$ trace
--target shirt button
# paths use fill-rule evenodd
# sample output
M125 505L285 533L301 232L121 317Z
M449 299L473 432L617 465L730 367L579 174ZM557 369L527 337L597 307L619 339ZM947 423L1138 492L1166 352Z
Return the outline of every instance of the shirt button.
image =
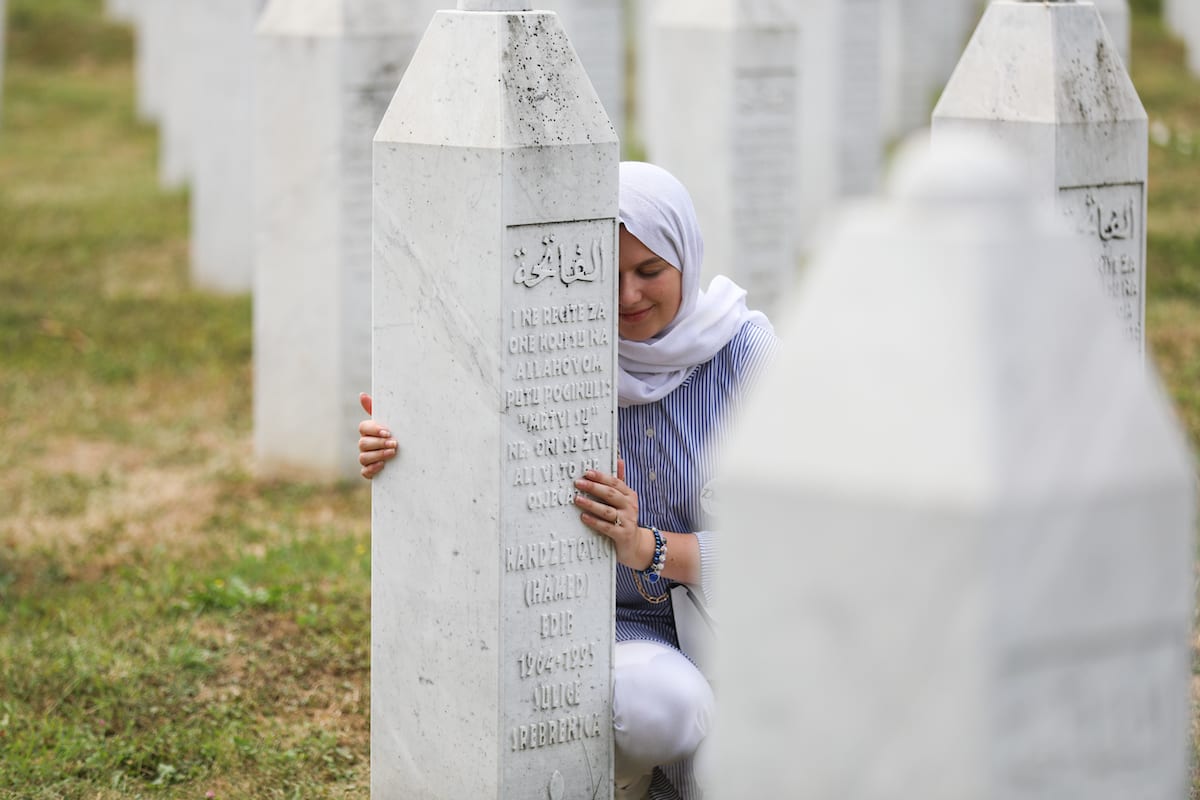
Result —
M650 427L646 428L645 433L647 437L653 437L655 432L654 431L653 427Z
M657 476L655 471L650 471L648 475L648 479L651 481L656 481Z

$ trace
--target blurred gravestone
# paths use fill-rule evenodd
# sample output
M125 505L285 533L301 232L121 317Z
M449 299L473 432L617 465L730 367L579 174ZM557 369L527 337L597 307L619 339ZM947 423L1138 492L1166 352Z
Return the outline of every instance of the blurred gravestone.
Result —
M198 90L192 101L194 118L192 145L194 172L190 209L191 230L190 247L192 281L199 287L224 292L249 292L252 286L254 253L253 124L255 89L254 28L266 0L188 0L203 4L194 31L198 45L195 63Z
M258 26L255 172L254 373L254 442L259 465L269 472L299 467L307 472L350 478L358 474L355 427L363 414L356 397L371 384L371 142L420 36L439 5L438 0L370 0L271 0Z
M1039 0L998 0L988 8L933 114L934 139L944 131L980 130L1006 143L1025 158L1031 176L1046 199L1052 199L1090 249L1094 271L1103 281L1130 339L1143 345L1148 151L1147 115L1094 5L1068 0L1046 3Z
M677 176L686 185L694 201L705 242L704 285L715 275L724 273L748 291L750 306L768 310L791 283L795 269L799 181L797 150L801 136L800 81L801 38L799 8L791 2L728 0L659 0L648 48L654 52L642 126L649 158Z
M632 103L633 119L627 123L627 138L632 140L641 149L646 150L645 131L646 120L654 113L648 102L652 92L650 84L656 71L654 60L656 56L654 32L657 26L657 16L661 0L631 0L630 23L632 30L631 40L633 79L629 84L633 93ZM653 161L654 155L647 152L649 159Z
M147 0L141 11L135 37L135 75L138 115L144 121L161 123L167 72L172 48L171 39L175 17L167 0ZM160 148L164 147L160 131Z
M109 17L115 20L128 22L133 21L141 3L141 0L106 0L105 5L106 12Z
M880 9L882 38L880 64L882 72L882 122L887 138L892 139L928 126L932 108L950 76L978 19L983 0L882 0Z
M1183 40L1187 48L1187 62L1194 75L1200 76L1200 4L1192 0L1164 0L1164 18L1171 30Z
M728 529L751 533L724 547L720 716L714 774L724 783L718 797L893 798L898 794L932 800L992 797L1049 800L1176 800L1187 795L1194 527L1194 466L1163 392L1124 336L1090 270L1084 246L1038 204L1016 165L983 144L946 135L932 158L906 163L891 198L854 209L810 269L800 294L781 321L786 345L743 416L727 466Z
M800 201L795 226L802 239L801 250L807 251L831 212L844 200L876 191L884 155L881 72L881 0L808 0L801 4L802 49L800 98L802 108L799 171Z
M163 6L158 13L168 15L160 21L157 32L165 36L161 58L161 112L159 118L159 169L160 183L164 188L177 189L190 184L194 177L196 165L195 153L200 135L200 109L204 99L213 88L205 83L199 66L212 43L204 37L211 25L209 17L218 11L219 0L154 0L154 4Z
M589 467L616 468L615 329L619 141L556 16L515 0L459 0L459 11L438 12L423 38L377 133L374 146L373 361L375 412L403 443L400 455L372 485L372 798L608 798L612 785L611 655L614 634L612 545L583 527L573 506L573 478Z

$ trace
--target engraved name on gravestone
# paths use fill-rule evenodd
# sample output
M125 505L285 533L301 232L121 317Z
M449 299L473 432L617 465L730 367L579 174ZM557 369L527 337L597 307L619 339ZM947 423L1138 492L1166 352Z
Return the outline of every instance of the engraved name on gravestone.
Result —
M572 482L590 468L609 472L613 441L611 406L614 394L611 281L614 275L616 229L612 219L508 227L504 240L511 257L504 279L505 488L502 497L502 616L506 632L502 669L506 688L501 720L507 748L519 757L505 759L506 784L523 773L552 774L561 762L556 750L566 747L602 752L601 738L611 724L607 654L611 644L611 609L608 605L613 543L579 526Z

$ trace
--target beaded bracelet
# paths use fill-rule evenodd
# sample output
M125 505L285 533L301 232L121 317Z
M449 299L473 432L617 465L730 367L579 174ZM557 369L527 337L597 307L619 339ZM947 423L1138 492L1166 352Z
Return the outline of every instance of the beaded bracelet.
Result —
M655 540L655 546L653 558L649 567L641 571L651 583L655 583L660 580L662 572L665 566L667 547L667 543L664 537L656 527L650 528Z

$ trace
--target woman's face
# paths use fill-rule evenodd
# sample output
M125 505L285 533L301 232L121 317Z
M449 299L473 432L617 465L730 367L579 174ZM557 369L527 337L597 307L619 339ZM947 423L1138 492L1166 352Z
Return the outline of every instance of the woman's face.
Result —
M657 335L673 321L680 307L682 298L682 273L659 257L622 226L619 229L619 254L618 333L623 338L635 341L645 341Z

